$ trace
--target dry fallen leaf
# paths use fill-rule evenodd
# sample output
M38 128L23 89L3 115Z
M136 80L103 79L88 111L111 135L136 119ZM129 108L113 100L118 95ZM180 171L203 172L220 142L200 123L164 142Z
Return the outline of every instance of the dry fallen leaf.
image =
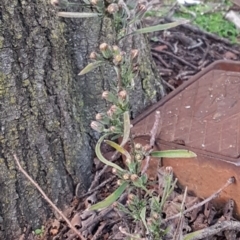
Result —
M162 51L168 48L166 45L160 45L153 48L155 49L153 50Z
M224 57L225 59L232 60L236 60L237 58L236 54L232 53L234 52L227 51L226 53L225 51Z
M59 231L60 227L60 223L56 218L51 225L50 234L53 236L57 235Z
M81 214L80 213L76 213L73 218L72 217L71 223L74 227L79 228L81 227Z

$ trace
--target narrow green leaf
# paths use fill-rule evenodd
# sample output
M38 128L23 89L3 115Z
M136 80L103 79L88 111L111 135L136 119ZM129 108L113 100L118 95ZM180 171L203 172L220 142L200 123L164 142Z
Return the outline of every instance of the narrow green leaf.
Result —
M126 151L123 147L118 144L114 142L109 140L105 140L105 142L114 148L119 152L126 156L126 158L131 159L131 156L128 151Z
M119 189L117 189L110 195L102 201L90 207L90 210L97 210L105 208L111 205L112 204L122 195L126 188L128 184L129 183L125 182L120 186L117 188Z
M130 123L130 118L129 113L127 110L126 113L125 111L123 115L124 123L124 130L123 139L120 146L123 146L128 142L130 133L130 128L131 124Z
M152 157L167 158L192 158L197 156L194 152L187 150L181 149L179 150L171 150L155 151L150 153L150 154Z
M59 12L56 14L60 17L71 18L83 18L98 17L99 15L98 13L94 13L78 12L80 13L76 12Z
M147 235L149 232L148 227L146 221L146 207L143 207L140 214L141 219L147 231Z
M204 231L207 231L204 229L200 230L199 230L188 234L184 236L183 240L188 240L199 239L201 238L197 238L201 236L202 236Z
M148 33L158 31L166 30L180 25L189 22L188 20L184 21L179 21L165 24L161 24L153 26L140 29L137 30L133 33Z
M91 63L86 66L78 75L83 75L102 65L104 64L104 61L98 61Z
M107 135L108 137L108 134L104 135L98 140L98 141L96 145L95 150L97 156L99 160L103 162L103 163L116 169L122 172L124 171L123 169L116 164L112 162L107 160L108 159L105 159L101 153L100 147L102 142Z

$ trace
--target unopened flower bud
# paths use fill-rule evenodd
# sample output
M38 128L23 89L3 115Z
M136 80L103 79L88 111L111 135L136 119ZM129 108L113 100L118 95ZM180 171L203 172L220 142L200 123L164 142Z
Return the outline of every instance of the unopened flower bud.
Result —
M99 48L100 48L100 50L104 58L109 59L111 56L112 58L112 50L110 46L106 43L102 43Z
M108 101L113 103L117 103L118 101L117 97L112 93L108 91L104 91L102 94L102 98Z
M166 171L168 174L172 174L173 170L171 166L167 166L169 167L166 167Z
M128 194L128 199L130 200L134 200L135 196L134 194Z
M96 121L92 121L90 127L91 125L91 128L98 132L101 132L99 133L103 132L104 128L104 126L100 123Z
M114 3L112 3L108 6L107 10L110 14L114 14L118 12L119 11L119 7L118 4Z
M113 132L117 129L113 126L111 126L110 129L111 132Z
M138 54L138 49L134 49L132 50L131 51L131 58L133 61L134 57L135 59Z
M116 168L112 168L112 173L115 174L117 173L117 169Z
M112 105L110 108L110 109L112 112L116 112L117 110L117 106L116 105Z
M135 157L136 161L141 161L142 159L142 155L140 154L136 154Z
M98 57L97 56L96 52L91 52L90 56L89 57L90 59L94 60Z
M116 54L120 54L120 50L118 46L116 45L115 44L112 48L114 53Z
M123 182L120 180L118 180L117 183L117 185L120 185L118 186L122 185Z
M159 214L155 212L154 212L152 216L155 220L159 219Z
M118 94L119 98L122 98L120 99L125 100L127 96L127 92L124 90L120 91Z
M97 5L97 4L99 0L90 0L90 3L93 5Z
M122 59L122 55L120 54L119 54L115 56L113 60L113 62L115 65L119 65L121 63Z
M101 51L104 51L108 49L108 44L106 43L102 43L99 48L100 48Z
M154 222L155 221L151 218L148 218L147 220L147 224L150 226L152 226Z
M97 113L95 117L96 120L102 120L103 117L101 113Z
M108 110L107 113L108 117L112 118L111 117L113 116L113 112L110 110Z
M130 177L130 178L132 181L136 181L138 179L138 175L136 174L132 174Z
M59 6L59 0L51 0L51 4L54 6Z
M104 91L102 94L102 98L107 99L108 95L109 95L109 91Z
M123 179L126 180L128 180L130 178L129 173L128 175L127 173L123 175Z
M112 205L113 209L114 208L118 206L118 203L115 201Z
M132 163L131 162L131 159L129 158L127 158L125 162L128 164Z
M135 146L136 151L137 150L141 150L142 146L140 143L136 143Z

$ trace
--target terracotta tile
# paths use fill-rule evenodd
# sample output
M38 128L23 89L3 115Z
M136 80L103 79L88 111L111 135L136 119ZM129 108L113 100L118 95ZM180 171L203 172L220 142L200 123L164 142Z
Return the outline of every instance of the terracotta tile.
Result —
M155 111L158 110L161 112L162 123L157 138L158 145L160 149L182 148L192 150L197 154L197 159L163 159L163 164L172 166L175 174L182 186L188 186L188 189L200 197L205 198L209 196L223 186L230 177L234 176L237 182L222 192L219 198L215 200L216 206L221 206L231 197L236 203L236 213L240 218L240 190L239 186L240 176L240 74L240 63L228 61L218 61L199 73L190 80L181 86L141 115L133 121L134 126L132 131L150 132L154 119ZM153 176L157 166L157 161L152 161L151 173Z

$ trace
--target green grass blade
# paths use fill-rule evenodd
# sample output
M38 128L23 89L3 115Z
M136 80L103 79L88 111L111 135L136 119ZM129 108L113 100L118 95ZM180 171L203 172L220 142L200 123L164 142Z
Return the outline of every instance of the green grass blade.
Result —
M95 150L97 156L99 160L105 164L114 168L122 172L124 172L124 170L116 164L110 161L109 161L106 159L104 157L101 153L100 147L102 142L106 136L108 136L108 134L106 135L104 135L99 139L96 145Z
M187 150L181 149L179 150L171 150L155 151L150 153L150 154L152 157L167 158L192 158L197 156L194 152Z
M98 61L91 63L86 66L78 75L83 75L102 65L104 64L104 61Z
M120 186L110 195L102 201L92 206L91 206L89 210L97 210L105 208L111 205L112 204L122 195L126 188L128 184L129 183L125 182Z
M131 125L130 122L130 118L129 113L127 110L126 113L125 111L123 115L124 123L124 130L123 139L120 146L123 146L128 142L129 138Z
M114 142L109 140L105 140L106 143L110 145L110 146L114 148L119 152L126 156L126 158L131 159L131 155L127 152L129 151L126 151L123 147L118 144Z
M153 26L140 29L137 30L133 33L148 33L158 31L160 31L172 28L188 22L188 20L184 21L181 21L164 24L161 24Z
M71 18L87 18L94 17L98 17L99 15L98 13L94 13L78 12L80 13L74 12L59 12L56 14L60 17Z

